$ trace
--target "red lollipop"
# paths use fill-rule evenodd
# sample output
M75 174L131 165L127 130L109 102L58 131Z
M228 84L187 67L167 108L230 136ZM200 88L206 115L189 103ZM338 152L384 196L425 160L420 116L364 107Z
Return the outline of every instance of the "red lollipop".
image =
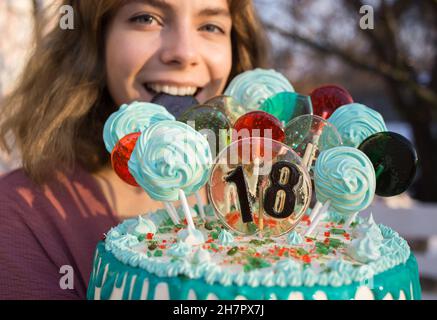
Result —
M243 115L235 122L234 126L233 137L233 141L239 140L243 138L254 137L263 137L270 138L277 141L282 142L285 140L285 135L282 124L277 118L270 114L266 112L262 111L253 111ZM247 129L249 132L249 136L244 136L244 129ZM271 134L265 135L267 132L263 131L271 129Z
M313 107L313 113L327 120L335 110L341 106L348 104L353 103L353 99L349 92L345 89L337 85L326 85L317 88L310 94Z
M134 149L136 143L138 139L142 132L136 132L127 135L120 139L114 148L111 154L111 161L113 169L120 178L124 181L130 185L134 186L139 187L139 186L129 171L128 166L128 162Z

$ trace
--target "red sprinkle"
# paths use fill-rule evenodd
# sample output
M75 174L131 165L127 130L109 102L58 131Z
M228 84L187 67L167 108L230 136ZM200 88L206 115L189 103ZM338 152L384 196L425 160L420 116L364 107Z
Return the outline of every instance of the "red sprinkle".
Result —
M328 231L327 230L324 234L325 237L330 237L330 232Z
M281 257L282 257L286 249L287 248L281 248L278 253L278 256Z
M350 238L350 234L345 232L343 235L345 238Z
M302 258L303 262L307 263L311 263L311 259L309 255L306 255L302 256Z
M305 238L306 242L310 243L314 241L313 240L309 238Z
M152 240L154 235L153 233L147 233L147 234L146 236L148 240Z
M164 245L160 245L159 248L161 249L165 249L167 247Z

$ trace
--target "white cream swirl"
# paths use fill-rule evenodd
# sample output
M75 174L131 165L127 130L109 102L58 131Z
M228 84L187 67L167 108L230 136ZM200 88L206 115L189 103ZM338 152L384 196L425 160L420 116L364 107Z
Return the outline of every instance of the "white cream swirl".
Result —
M111 153L118 141L126 135L136 132L142 132L148 128L151 125L157 122L165 120L175 120L174 116L169 113L164 107L156 104L143 102L135 102L123 105L107 119L104 126L103 135L106 150Z
M175 201L179 199L178 191L182 189L187 196L200 189L207 181L212 160L210 147L207 140L198 132L189 126L181 122L175 121L162 121L153 125L148 129L142 133L138 140L128 164L129 170L137 182L149 195L152 198L159 201Z
M323 202L330 200L330 206L339 213L344 214L351 214L366 209L372 202L375 194L376 182L375 173L372 164L367 156L359 150L354 148L340 146L321 152L316 162L314 177L317 200Z
M231 96L236 100L241 103L244 108L248 111L253 111L258 109L263 103L267 99L281 92L294 92L294 88L286 78L280 73L273 70L258 69L247 71L242 73L233 79L227 88L224 94L228 96Z

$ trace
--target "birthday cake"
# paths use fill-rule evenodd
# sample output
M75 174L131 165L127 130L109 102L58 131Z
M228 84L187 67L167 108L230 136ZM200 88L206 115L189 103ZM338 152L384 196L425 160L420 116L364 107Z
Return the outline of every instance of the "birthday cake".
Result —
M417 157L409 141L394 133L388 132L380 114L363 105L354 103L346 89L331 85L315 89L309 97L298 94L283 76L272 70L255 69L237 76L231 83L224 96L216 97L205 104L192 106L175 120L164 102L185 104L160 95L159 101L166 106L153 103L134 103L123 106L107 120L104 131L104 139L115 171L126 183L143 188L154 200L163 202L165 209L126 220L109 231L97 246L86 298L99 300L116 299L130 300L159 299L296 299L300 300L373 299L413 300L421 298L417 263L406 241L396 232L386 226L377 224L368 212L375 195L391 196L405 191L414 176ZM210 203L204 206L198 192L206 184ZM214 133L211 140L198 128L186 125L189 120ZM188 207L187 195L196 195L197 205ZM181 206L176 209L172 203L181 200ZM193 97L181 98L191 105ZM249 131L247 136L239 134L245 130Z

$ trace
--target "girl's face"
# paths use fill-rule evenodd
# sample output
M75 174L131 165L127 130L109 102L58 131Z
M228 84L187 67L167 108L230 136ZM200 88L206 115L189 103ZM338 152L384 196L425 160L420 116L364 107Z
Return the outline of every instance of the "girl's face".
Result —
M107 82L110 93L115 103L119 105L137 100L149 102L157 93L162 92L173 95L193 95L201 103L222 92L230 74L232 62L231 31L232 25L227 0L131 0L117 11L109 27L106 39L106 60Z

